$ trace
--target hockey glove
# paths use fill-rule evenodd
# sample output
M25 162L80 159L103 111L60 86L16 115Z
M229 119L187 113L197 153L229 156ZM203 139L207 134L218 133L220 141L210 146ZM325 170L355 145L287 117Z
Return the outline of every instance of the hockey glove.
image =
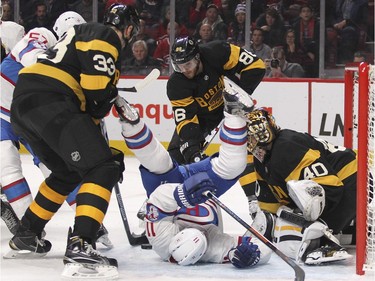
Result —
M200 142L195 140L190 140L181 144L180 149L180 151L184 158L187 164L188 163L193 163L198 162L208 157L207 156L207 155L201 153L200 148Z
M258 203L257 197L254 195L252 195L247 197L248 198L249 208L249 213L254 220L255 216L256 218L257 212L261 211L261 210Z
M104 100L98 101L86 99L86 109L90 116L96 119L101 119L105 117L111 109L114 103L117 96L118 96L118 92L117 88L113 85L110 86L109 94L106 94L107 96Z
M208 191L214 192L215 188L214 184L205 172L201 172L191 176L183 182L184 183L177 186L174 192L174 197L178 205L178 206L182 207L191 208L196 205L205 202L208 198L201 193Z
M110 147L113 157L112 157L115 162L119 167L120 171L120 175L119 182L122 183L123 179L123 173L125 170L124 156L123 152L115 148L111 147Z
M255 265L259 262L260 258L260 251L257 245L250 242L251 238L249 237L243 237L241 244L240 244L235 248L231 249L228 253L228 257L230 261L235 267L239 268L243 268L250 267Z

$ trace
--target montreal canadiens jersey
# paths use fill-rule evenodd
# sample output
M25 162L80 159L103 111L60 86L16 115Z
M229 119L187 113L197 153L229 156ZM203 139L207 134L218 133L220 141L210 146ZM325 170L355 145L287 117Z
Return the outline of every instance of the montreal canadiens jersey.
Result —
M122 47L121 42L115 31L111 28L102 24L96 23L84 23L86 24L77 25L69 29L64 37L58 41L54 47L47 50L43 55L38 57L37 63L20 71L20 77L26 82L16 87L15 98L23 93L33 91L40 91L40 86L42 81L44 92L51 92L55 94L71 95L76 102L81 111L86 111L86 104L88 100L98 102L104 101L112 91L113 85L117 84L120 74L120 55Z
M56 43L56 39L52 32L45 28L34 28L27 33L12 49L9 55L5 58L1 64L1 119L9 123L10 121L10 108L13 97L14 88L18 79L19 72L23 67L27 67L37 62L37 56L45 52L47 48L52 46ZM2 134L4 134L3 129L2 125Z
M262 194L262 189L267 189L271 191L273 196L264 195L258 198L261 209L275 213L280 205L290 205L290 207L296 207L288 194L286 183L290 180L301 180L306 179L315 181L325 189L326 199L326 206L325 210L329 211L330 206L335 204L341 197L344 184L348 181L352 182L356 176L357 166L356 154L352 150L339 146L333 145L324 140L312 136L308 134L287 129L283 129L279 133L273 144L272 149L265 157L263 165L254 156L255 172Z
M224 41L213 41L206 44L199 45L200 59L203 65L203 71L192 79L188 79L181 73L176 72L171 75L167 84L167 94L173 109L177 131L181 139L185 140L196 139L200 139L203 132L208 132L215 128L223 118L223 104L222 91L224 87L223 77L226 76L243 88L247 93L252 94L264 76L265 69L263 61L248 51L237 46L228 43Z

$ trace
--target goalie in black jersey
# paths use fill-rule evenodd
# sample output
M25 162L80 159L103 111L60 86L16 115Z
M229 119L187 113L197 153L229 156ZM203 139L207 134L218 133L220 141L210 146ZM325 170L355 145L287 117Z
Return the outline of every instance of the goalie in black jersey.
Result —
M247 184L242 184L244 190L249 199L249 208L254 220L253 226L258 229L270 239L274 239L279 249L283 251L292 258L301 259L307 264L316 264L347 259L350 255L340 246L339 241L331 234L337 234L350 224L356 214L356 186L357 164L355 152L344 147L333 145L324 140L312 136L306 133L297 132L289 129L282 129L276 124L272 115L263 109L258 109L248 114L248 151L253 154L255 171L250 175L245 175Z
M100 255L95 249L95 238L107 210L113 186L121 179L124 168L123 154L110 148L98 125L100 121L110 110L118 94L116 86L120 75L120 55L122 50L138 31L139 19L136 11L133 7L120 4L112 4L106 12L104 19L104 25L99 23L86 23L70 28L57 44L38 57L38 62L21 70L15 90L11 111L11 123L15 133L25 139L39 158L51 172L50 176L42 183L34 200L26 211L17 232L8 245L16 252L15 257L27 251L31 254L42 256L50 251L51 243L42 237L44 227L58 210L68 195L76 186L81 185L76 197L76 211L73 231L69 231L67 247L64 258L64 276L77 278L82 277L109 279L117 277L117 260ZM81 277L81 267L87 268Z
M213 41L206 44L198 45L196 41L189 37L176 38L172 47L171 54L172 65L175 71L170 77L167 84L167 94L172 106L176 127L168 148L170 155L180 164L196 162L203 158L202 146L206 135L218 126L223 118L223 99L222 92L224 85L223 79L225 75L244 90L251 95L264 76L265 68L263 61L250 52L244 49L224 41Z

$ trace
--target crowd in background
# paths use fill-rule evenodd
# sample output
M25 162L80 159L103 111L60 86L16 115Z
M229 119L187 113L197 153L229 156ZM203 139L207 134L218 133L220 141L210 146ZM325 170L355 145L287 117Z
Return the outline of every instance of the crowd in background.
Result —
M226 0L175 0L176 11L174 24L170 23L170 0L98 0L97 20L102 22L104 9L116 2L135 6L141 18L141 28L133 43L125 50L122 73L126 75L146 75L154 68L159 68L163 75L169 75L169 37L171 28L174 28L175 36L193 36L200 44L218 39L225 40L241 47L245 45L245 33L246 1ZM266 77L319 77L320 0L251 0L251 31L250 50L265 61L267 68ZM374 0L328 0L325 9L325 68L334 68L350 62L361 60L373 63L374 59ZM19 23L24 26L26 32L35 27L46 27L52 30L52 26L59 15L68 10L76 11L88 22L93 21L93 0L20 0L20 8ZM13 10L14 0L2 0L3 14L1 21L14 21Z

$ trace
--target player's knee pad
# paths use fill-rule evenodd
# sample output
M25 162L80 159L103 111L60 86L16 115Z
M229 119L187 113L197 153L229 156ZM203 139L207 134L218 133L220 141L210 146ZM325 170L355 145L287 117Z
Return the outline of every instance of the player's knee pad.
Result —
M303 180L295 181L297 180L292 180L287 182L288 193L298 207L302 212L305 219L309 221L316 221L322 213L325 207L325 192L322 186L315 182L311 180Z
M93 169L85 176L84 181L87 182L91 182L107 188L110 189L119 181L122 173L121 169L118 164L117 165L113 159L110 159L110 160L106 162L99 165Z
M207 239L203 232L197 229L193 228L186 228L174 236L171 241L169 247L169 252L174 261L176 261L180 265L191 265L196 263L205 253L207 249Z

